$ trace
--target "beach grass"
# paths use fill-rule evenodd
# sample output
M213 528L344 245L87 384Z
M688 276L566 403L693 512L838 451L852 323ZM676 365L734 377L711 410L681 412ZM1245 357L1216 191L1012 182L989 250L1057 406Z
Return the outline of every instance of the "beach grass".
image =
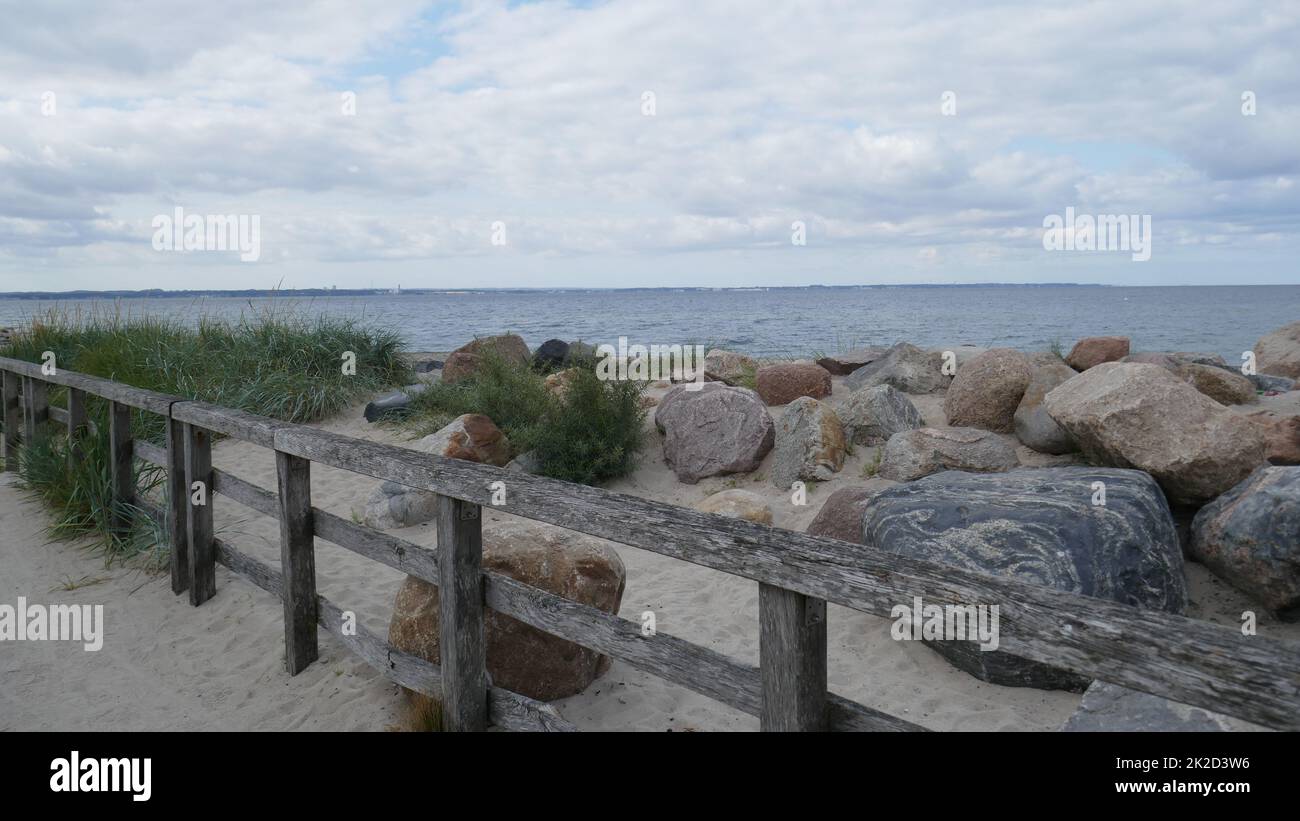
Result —
M488 353L474 377L450 385L437 382L416 396L398 423L418 437L433 433L463 414L483 414L492 420L510 439L512 456L530 452L538 474L575 483L595 484L631 473L644 443L645 411L641 404L643 386L635 381L599 380L592 362L576 366L561 396L547 389L542 374Z
M265 311L230 322L203 320L194 325L153 316L132 316L115 310L86 313L52 312L34 319L29 327L14 336L4 356L43 363L51 352L57 367L164 393L240 409L286 421L305 423L323 419L386 388L414 379L401 355L403 346L397 334L346 320L323 317L308 319L286 312ZM34 442L27 443L20 458L20 480L53 512L48 534L57 540L90 536L109 561L154 550L163 541L155 523L140 509L112 501L106 402L89 396L86 410L95 427L80 443L84 458L69 464L67 435L60 425L47 424ZM166 422L159 416L135 411L132 422L135 436L161 445ZM161 493L162 482L157 468L137 466L137 486L142 499ZM51 405L66 405L66 390L51 389ZM355 370L343 367L354 360ZM112 527L123 520L128 527Z

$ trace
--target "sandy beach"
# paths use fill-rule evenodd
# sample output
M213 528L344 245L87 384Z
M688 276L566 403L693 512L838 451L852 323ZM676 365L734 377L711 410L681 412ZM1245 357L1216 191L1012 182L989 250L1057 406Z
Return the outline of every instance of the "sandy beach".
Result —
M109 567L78 543L48 543L43 531L48 515L6 476L0 488L0 568L0 601L47 592L45 603L104 604L106 624L104 650L89 653L68 642L13 642L0 655L0 672L9 686L0 691L0 730L393 730L407 726L407 706L401 691L322 632L320 661L292 679L283 668L282 604L275 598L218 566L216 598L197 609L170 593L167 577L120 566ZM836 693L935 730L1057 730L1079 705L1077 693L994 686L960 671L920 644L890 639L889 621L831 605L829 612L829 686ZM758 663L757 584L637 549L613 545L628 569L621 615L634 621L645 610L655 611L659 629L750 664ZM757 719L617 662L582 694L554 702L561 714L583 730L705 731L758 729ZM649 438L638 470L608 487L619 492L688 506L723 488L738 487L760 494L773 510L774 526L802 532L834 489L862 482L877 448L858 447L834 479L816 485L801 508L764 478L771 455L754 474L705 479L694 486L678 482L664 462L659 437L648 420ZM316 562L319 591L382 636L403 574L317 539ZM279 565L278 531L274 521L217 496L214 512L218 536L269 565ZM1251 602L1195 563L1186 566L1191 599L1188 615L1234 627ZM319 465L313 467L312 492L314 505L348 518L380 483ZM271 451L227 439L214 448L215 466L265 487L275 488L275 466ZM320 426L357 438L409 446L412 440L395 429L365 423L358 406ZM910 396L929 424L944 424L941 394ZM1300 641L1300 624L1279 624L1261 613L1259 635ZM1292 392L1248 408L1300 413L1300 393ZM423 545L436 545L435 528L430 524L396 531L401 537ZM1020 446L1018 453L1024 465L1071 464L1074 457L1049 457ZM837 376L833 401L848 393ZM504 516L487 509L488 523Z

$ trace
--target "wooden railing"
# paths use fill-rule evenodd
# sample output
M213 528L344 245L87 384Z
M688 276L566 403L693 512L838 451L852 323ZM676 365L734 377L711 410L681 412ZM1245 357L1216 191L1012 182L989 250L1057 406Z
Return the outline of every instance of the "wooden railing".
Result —
M484 611L488 608L759 717L763 730L922 730L920 726L827 692L827 602L888 618L893 607L920 595L928 604L999 604L1000 649L1017 656L1278 729L1300 730L1300 647L1158 611L1135 608L1026 583L608 491L379 444L65 371L45 374L39 365L2 358L5 468L14 471L17 448L46 420L65 423L74 444L84 425L87 394L108 400L115 494L137 504L132 457L165 469L167 509L155 511L170 539L172 590L199 606L214 595L217 562L282 598L288 671L295 675L317 658L317 626L326 630L390 679L443 701L445 729L572 730L551 706L490 685L486 669ZM666 633L643 634L640 624L481 569L481 505L491 505L497 481L508 489L498 510L726 572L759 583L760 660L757 669ZM441 657L438 665L394 648L359 624L345 633L341 608L316 593L314 544L317 537L440 587ZM439 494L437 549L425 548L311 506L310 473L313 462ZM223 496L280 521L281 568L257 561L214 535L212 496ZM212 466L211 449L215 433L275 450L279 490L271 492ZM132 439L131 409L159 415L166 420L165 447ZM68 388L68 409L49 408L47 383ZM205 504L191 503L197 489Z

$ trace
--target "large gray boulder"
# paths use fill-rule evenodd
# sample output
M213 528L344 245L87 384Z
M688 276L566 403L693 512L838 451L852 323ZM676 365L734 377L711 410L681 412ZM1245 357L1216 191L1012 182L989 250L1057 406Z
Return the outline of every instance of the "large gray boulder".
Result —
M738 385L747 379L753 379L759 366L753 358L740 353L719 349L714 349L707 352L704 365L705 378L711 381L718 381L731 385Z
M1079 707L1060 730L1067 732L1259 732L1267 729L1251 723L1106 682L1094 681L1084 694Z
M948 387L952 377L943 373L944 358L940 351L924 351L906 342L900 342L892 347L884 356L854 371L844 381L845 386L853 391L886 384L906 393L921 394L937 392Z
M1244 481L1201 509L1193 521L1190 555L1254 600L1277 612L1293 611L1300 607L1300 467L1265 467L1256 471Z
M1139 607L1182 613L1187 602L1182 553L1168 505L1156 482L1141 471L1082 467L1019 469L1007 473L986 475L949 471L886 489L866 502L863 518L863 543L869 547L973 571L997 575ZM983 651L975 643L944 640L931 645L957 667L987 681L1008 686L1082 690L1088 679L996 650ZM1104 483L1105 505L1095 504L1097 482Z
M977 472L996 472L1009 470L1019 464L1014 447L1003 437L993 432L970 428L931 428L927 427L896 434L890 438L884 447L878 472L881 477L902 482L908 482L930 474L948 470L957 470Z
M657 407L654 419L656 427L663 435L663 452L665 460L681 482L695 484L702 478L722 474L748 472L756 469L773 446L775 438L775 426L763 402L754 391L717 382L699 384L683 384L671 388Z
M890 385L879 385L855 391L836 407L847 441L858 445L877 445L885 442L896 433L924 427L923 417L908 397Z
M1016 436L1024 445L1038 452L1057 455L1069 453L1079 450L1073 439L1047 412L1042 403L1047 393L1078 374L1061 360L1040 365L1034 369L1030 382L1023 395L1013 417L1013 425Z
M1254 347L1256 371L1263 374L1268 374L1296 379L1300 379L1300 320L1289 324L1261 338Z
M771 468L771 481L777 488L788 489L797 480L823 481L831 479L842 467L846 451L846 444L840 420L830 406L809 397L800 397L789 403L776 426L775 445Z
M1265 461L1263 436L1255 424L1222 406L1158 365L1111 362L1100 364L1058 386L1046 395L1043 403L1049 415L1077 441L1082 451L1096 464L1145 470L1158 480L1172 504L1201 505L1236 485Z
M957 427L973 427L1003 433L1012 431L1015 412L1030 381L1032 370L1028 357L1012 348L996 348L985 352L960 365L945 396L944 409L948 424Z

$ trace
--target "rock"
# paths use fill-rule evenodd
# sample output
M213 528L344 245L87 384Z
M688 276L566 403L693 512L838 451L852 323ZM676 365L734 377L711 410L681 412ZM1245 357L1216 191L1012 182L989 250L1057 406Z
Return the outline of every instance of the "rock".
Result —
M442 361L434 359L417 360L413 365L413 369L416 374L426 374L435 372L441 370L445 363Z
M449 385L457 383L474 376L482 365L482 357L473 354L457 352L453 352L448 357L442 370L442 382Z
M426 382L407 386L401 390L393 392L368 403L363 411L363 415L367 422L372 423L389 416L399 416L407 409L413 397L417 395L427 388Z
M549 374L544 379L544 386L546 390L562 401L566 398L569 389L573 383L580 375L582 369L576 368L568 368L564 370Z
M852 391L883 384L887 384L902 392L917 394L932 393L947 388L952 377L943 373L944 360L941 351L924 351L906 342L900 342L888 350L884 356L852 372L845 380L845 386Z
M1264 439L1266 460L1275 465L1300 465L1300 416L1294 415L1284 416L1271 411L1257 411L1246 416L1247 420L1259 426Z
M531 450L520 454L505 465L505 469L510 471L530 474L539 475L541 471L541 464L536 452Z
M656 427L664 434L663 451L665 460L681 482L693 484L706 477L722 474L748 472L756 469L773 446L775 438L775 426L763 402L754 391L711 381L702 385L687 384L673 387L661 400L654 417Z
M511 334L477 338L458 349L455 353L463 353L481 357L490 351L507 363L523 366L530 365L531 357L528 347L521 336Z
M1202 393L1223 405L1247 404L1258 401L1253 383L1244 377L1222 368L1203 364L1186 363L1178 366L1174 373Z
M831 395L832 387L830 373L811 361L797 361L762 366L756 371L756 391L768 406L785 405L800 397L821 398Z
M437 494L427 491L408 487L387 480L368 497L358 514L365 526L378 530L391 530L415 526L435 519L437 515Z
M1284 393L1295 390L1297 382L1290 378L1264 374L1251 374L1245 377L1250 380L1258 391Z
M1077 441L1082 451L1096 464L1145 470L1156 478L1173 504L1196 506L1205 503L1236 485L1264 461L1263 436L1254 424L1222 406L1157 365L1129 363L1104 363L1063 383L1046 395L1043 405L1051 417Z
M1079 371L1085 371L1100 364L1120 360L1130 354L1130 340L1126 337L1104 336L1084 338L1077 342L1065 359L1068 365Z
M656 407L660 404L660 400L656 397L649 395L642 395L639 401L640 408L647 409Z
M1031 378L1032 369L1028 359L1024 354L1009 348L996 348L983 353L960 365L945 397L944 408L948 424L955 427L973 427L1003 433L1013 431L1015 413Z
M1065 732L1220 732L1261 731L1265 729L1255 724L1102 681L1094 681L1084 694L1078 709L1060 729Z
M705 378L711 381L719 381L732 386L739 385L756 374L757 364L753 358L739 353L718 349L712 349L705 356Z
M889 349L882 347L866 347L854 349L843 353L817 359L816 363L834 376L845 376L862 367L882 357Z
M1169 353L1163 352L1140 352L1123 357L1120 362L1124 363L1153 364L1172 372L1177 370L1181 363Z
M951 353L955 366L959 368L978 356L984 353L989 349L967 343L956 345L947 345L928 348L927 353L936 354L943 358L944 354Z
M856 444L867 445L883 444L895 433L924 427L922 415L905 395L890 385L879 385L855 391L835 409L843 427L846 441Z
M728 489L708 496L693 506L696 510L768 525L773 523L772 510L759 494L739 489Z
M626 572L620 557L607 542L562 529L521 522L484 524L482 568L608 613L617 613L623 596ZM487 668L493 685L542 701L552 700L580 693L609 667L606 657L489 609L485 615ZM440 663L439 598L438 588L414 577L407 577L395 599L388 642L398 649L435 663Z
M1190 555L1234 587L1274 611L1289 611L1300 607L1300 467L1270 467L1259 468L1245 480L1200 510L1193 521Z
M1208 365L1222 368L1227 366L1223 357L1217 354L1212 354L1197 352L1172 352L1168 355L1179 365L1188 364L1193 364Z
M1077 451L1078 447L1073 439L1047 412L1041 405L1046 394L1078 373L1061 361L1057 363L1038 366L1035 370L1013 417L1013 425L1016 436L1024 445L1038 452L1058 455Z
M828 497L805 531L809 534L862 544L862 527L863 513L868 501L879 492L898 483L886 479L872 478L862 484L838 489Z
M426 453L502 467L510 460L510 445L507 438L488 417L481 414L464 414L440 430L419 440L415 448Z
M881 477L902 482L908 482L930 474L948 470L983 472L1008 471L1019 463L1014 448L1006 439L992 432L973 428L935 428L925 427L896 434L889 439L884 448L878 473Z
M558 339L551 339L542 343L533 354L532 359L533 367L538 370L550 370L562 367L568 362L569 348L569 343Z
M949 471L883 490L866 503L863 518L863 543L868 547L977 572L993 574L1133 606L1181 614L1187 603L1182 554L1168 506L1156 482L1140 471L1083 467L1018 469L1004 474L986 475ZM1083 690L1088 680L1070 672L1011 656L1000 650L982 651L974 642L945 640L929 644L956 666L986 681L1006 686ZM1106 505L1093 505L1095 482L1105 483Z
M1300 380L1300 320L1287 325L1261 338L1254 347L1256 370L1258 372Z
M566 356L565 364L580 364L594 362L597 358L595 346L579 341L570 342Z
M826 481L842 468L847 446L840 421L830 406L808 397L799 397L789 404L776 426L775 446L771 470L771 482L777 487L788 490L796 480Z

